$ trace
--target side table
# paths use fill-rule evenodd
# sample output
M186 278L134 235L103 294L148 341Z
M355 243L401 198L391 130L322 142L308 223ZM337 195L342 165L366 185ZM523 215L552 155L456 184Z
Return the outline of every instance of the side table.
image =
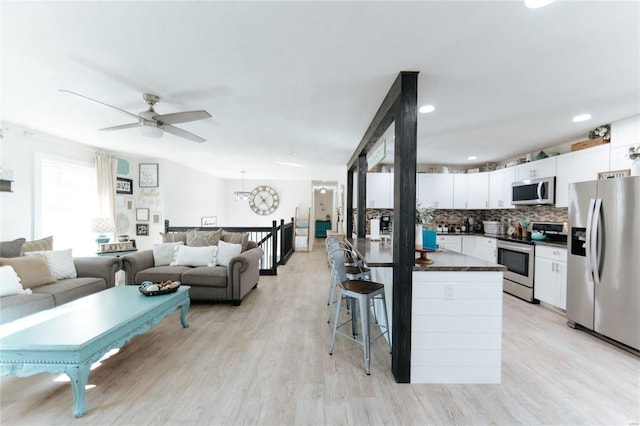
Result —
M125 255L134 253L138 251L139 250L135 249L131 250L115 251L107 251L95 252L99 256L118 257L118 258ZM115 276L116 286L124 285L126 277L124 270L120 269L122 270L117 271Z

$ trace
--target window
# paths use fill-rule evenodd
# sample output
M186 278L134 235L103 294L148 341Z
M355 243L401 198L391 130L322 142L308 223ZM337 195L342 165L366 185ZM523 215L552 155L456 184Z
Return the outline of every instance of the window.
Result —
M94 236L90 231L90 221L96 215L97 193L95 166L91 163L75 162L69 160L46 158L42 157L40 161L40 176L35 178L36 186L40 189L36 196L40 203L36 208L36 236L41 237L53 235L55 249L62 249L73 248L73 256L85 256L95 254L97 247Z

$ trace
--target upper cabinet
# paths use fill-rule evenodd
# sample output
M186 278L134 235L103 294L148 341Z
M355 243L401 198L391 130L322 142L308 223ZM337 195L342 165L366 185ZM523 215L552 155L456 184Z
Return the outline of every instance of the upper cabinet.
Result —
M511 202L512 200L512 183L516 180L515 177L516 174L514 166L507 168L499 169L489 173L489 208L493 209L514 208Z
M453 202L454 174L435 174L419 173L417 178L418 194L418 200L423 207L446 208L453 208Z
M466 174L453 174L454 188L454 192L453 209L465 209L469 208L468 205L467 192L468 194L468 184L470 175Z
M592 180L596 180L598 173L609 170L609 145L606 144L565 154L557 157L557 169L555 194L556 202L556 207L568 207L568 202L569 184L572 183Z
M367 198L366 202L367 208L393 208L393 173L367 173Z
M515 166L516 172L516 181L523 181L529 179L541 178L546 177L551 177L556 175L556 157L550 157L545 159L544 159L522 164Z
M629 148L640 143L640 114L611 124L611 143L610 170L620 170L631 169L632 161L628 157Z
M484 173L469 174L467 197L467 208L472 209L485 209L489 208L489 173L483 172Z

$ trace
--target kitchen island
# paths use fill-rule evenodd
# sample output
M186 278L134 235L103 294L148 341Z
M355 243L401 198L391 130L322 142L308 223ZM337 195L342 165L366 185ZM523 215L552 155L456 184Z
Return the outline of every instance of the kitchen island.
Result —
M481 259L450 251L429 252L427 256L435 262L430 265L415 265L412 272L411 335L411 383L501 383L502 296L504 267ZM384 284L391 331L393 332L392 318L393 296L393 253L391 240L374 241L354 238L350 241L372 270L372 279Z

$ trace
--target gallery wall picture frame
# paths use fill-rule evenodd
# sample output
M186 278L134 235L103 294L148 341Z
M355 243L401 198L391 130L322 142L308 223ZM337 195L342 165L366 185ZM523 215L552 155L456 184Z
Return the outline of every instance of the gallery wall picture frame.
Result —
M154 224L161 224L161 213L159 212L152 212L151 215L151 222Z
M158 176L159 172L159 168L158 163L139 163L139 187L159 187L159 178Z
M125 178L117 177L116 180L116 193L119 194L133 194L133 181L134 180Z
M209 217L202 217L201 220L201 227L217 227L217 217L215 216L211 216Z
M136 208L136 221L149 221L149 209L147 208Z
M149 234L149 226L148 224L138 223L136 225L136 235L139 236L148 236Z

